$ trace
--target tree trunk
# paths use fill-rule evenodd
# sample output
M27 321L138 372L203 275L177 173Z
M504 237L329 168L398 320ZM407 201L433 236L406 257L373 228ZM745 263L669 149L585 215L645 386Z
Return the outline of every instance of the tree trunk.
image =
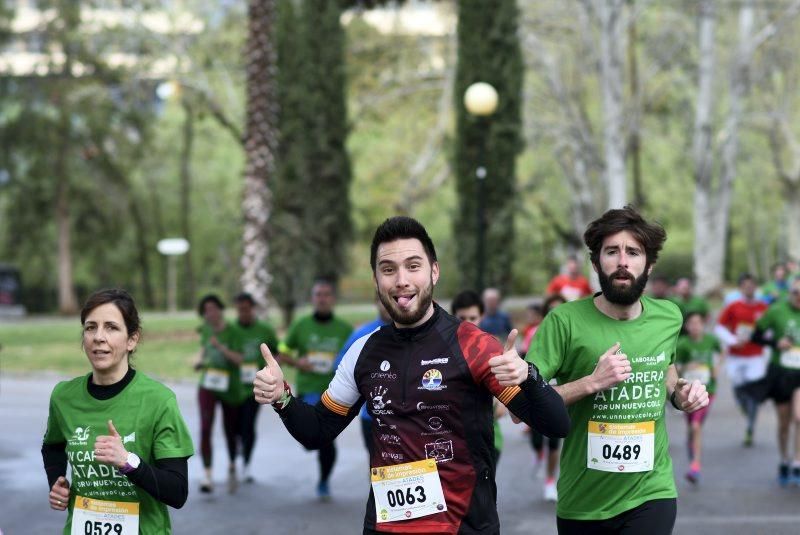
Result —
M601 27L600 32L600 72L603 107L603 125L605 164L606 168L605 177L608 196L607 208L620 208L626 204L627 198L625 154L625 142L623 134L623 112L622 100L623 96L622 47L625 39L622 31L624 0L601 0L597 5L597 11Z
M789 259L800 263L800 177L796 177L794 185L787 184L786 191L786 213L787 219L786 223L787 235L787 252Z
M271 278L267 267L268 249L268 224L271 201L268 183L275 173L275 159L278 143L276 126L278 115L275 81L277 70L277 58L274 36L274 23L277 12L277 0L248 0L248 34L246 48L246 85L247 89L245 147L246 160L242 209L244 218L241 285L243 290L252 294L260 311L266 310L268 289Z
M78 302L74 286L71 250L71 233L69 187L65 160L66 154L66 137L59 145L56 161L55 177L57 181L55 218L57 230L58 260L58 306L60 314L75 314L78 310Z
M185 283L183 287L181 306L189 306L196 297L196 290L192 258L191 217L191 159L193 150L194 132L194 112L190 103L184 98L182 104L185 114L183 133L183 144L180 163L180 224L182 237L190 243L190 247L184 256Z
M627 46L629 74L629 85L631 101L631 107L630 130L628 138L628 152L630 156L632 171L633 193L633 204L640 209L645 207L646 201L643 182L641 162L641 125L643 112L641 82L639 75L637 52L636 48L638 40L636 21L636 17L631 14L628 23L628 41ZM627 0L628 9L632 10L634 6L634 0Z
M711 194L714 156L712 142L712 126L711 121L715 57L714 45L715 37L715 16L713 0L703 0L699 6L699 37L698 84L693 141L694 176L696 187L694 198L695 239L694 248L694 273L699 287L707 288L703 281L713 277L713 257L710 253L710 249L715 246L713 233L711 227L713 214Z
M739 43L730 79L730 103L724 126L720 177L715 187L712 179L710 138L711 86L713 75L703 71L710 64L713 72L713 6L711 2L703 2L700 6L700 85L695 132L695 168L696 182L695 205L695 223L696 235L694 251L696 286L697 294L705 295L720 289L723 283L728 227L733 183L735 179L738 153L738 132L743 113L744 101L749 89L749 70L753 53L752 39L754 14L753 1L748 0L743 3L739 13ZM707 154L699 154L705 145ZM707 131L703 131L703 125L707 125Z

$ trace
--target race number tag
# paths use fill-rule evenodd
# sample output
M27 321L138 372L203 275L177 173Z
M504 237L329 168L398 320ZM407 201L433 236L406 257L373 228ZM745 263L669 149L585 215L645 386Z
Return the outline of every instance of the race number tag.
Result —
M332 371L335 358L334 353L320 352L310 353L307 356L308 361L312 367L312 371L316 373L329 373Z
M800 346L793 346L793 347L781 353L780 363L784 368L795 369L800 369Z
M371 468L371 479L376 509L376 522L381 523L412 519L446 511L446 505L435 459L426 459L419 461L381 467Z
M139 535L139 503L106 501L76 496L73 509L71 535Z
M242 383L249 384L253 384L255 379L258 367L254 364L242 364L240 368L240 378Z
M229 374L227 370L224 370L212 368L207 368L203 378L202 386L206 389L219 392L223 392L228 390L229 382Z
M654 432L655 422L651 421L631 423L611 423L588 421L587 467L596 470L621 473L649 471L653 469L654 455Z
M736 328L736 332L735 333L738 341L741 345L750 341L754 331L754 326L751 324L743 323L739 323Z
M707 385L711 379L711 370L708 365L699 364L695 364L685 370L683 375L685 380L689 382L696 380L700 381L702 384Z

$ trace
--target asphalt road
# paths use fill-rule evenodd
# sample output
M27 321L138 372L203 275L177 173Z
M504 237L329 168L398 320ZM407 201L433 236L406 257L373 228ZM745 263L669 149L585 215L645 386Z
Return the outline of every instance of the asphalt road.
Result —
M316 454L306 452L291 439L272 410L262 410L258 423L259 439L254 456L256 483L241 486L236 494L228 494L225 483L227 463L218 415L214 441L216 491L208 497L197 492L202 467L198 455L190 459L190 497L182 510L171 510L174 534L301 534L352 535L360 532L368 490L366 457L356 421L338 438L338 461L331 480L332 502L318 503L314 491L317 474ZM777 460L774 410L769 404L762 407L755 446L746 450L740 446L743 422L734 406L729 388L724 379L706 426L703 482L693 489L682 478L687 466L685 447L685 426L681 415L668 408L668 425L679 494L676 533L741 535L800 534L800 488L780 489L775 480ZM48 490L40 456L40 444L45 426L50 390L61 377L48 375L26 377L0 375L0 529L4 535L57 534L63 525L64 514L50 510L47 501ZM535 473L527 439L519 427L504 419L505 446L498 470L498 505L503 534L555 534L555 506L542 501L542 471ZM182 411L194 436L199 435L194 383L169 384L177 394Z

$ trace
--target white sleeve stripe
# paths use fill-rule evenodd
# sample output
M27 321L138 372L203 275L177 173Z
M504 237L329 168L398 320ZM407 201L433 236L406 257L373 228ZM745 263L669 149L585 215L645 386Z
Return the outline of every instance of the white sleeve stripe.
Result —
M357 401L360 396L355 380L354 374L354 370L359 357L367 341L380 327L376 329L354 342L344 355L329 386L327 391L332 400L342 405L349 407L353 406Z

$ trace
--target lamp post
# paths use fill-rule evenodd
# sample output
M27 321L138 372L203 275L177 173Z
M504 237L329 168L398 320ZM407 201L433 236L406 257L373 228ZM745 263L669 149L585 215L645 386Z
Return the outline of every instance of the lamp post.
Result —
M484 288L485 258L485 235L486 231L485 212L485 181L487 176L486 161L486 148L490 116L496 111L498 103L498 94L493 86L485 82L476 82L468 87L464 95L464 104L467 111L478 119L481 132L480 138L479 161L475 174L477 181L476 195L477 219L476 268L477 272L476 281L476 290L481 293Z
M177 294L176 290L177 284L176 261L176 257L185 254L189 249L189 242L183 238L168 238L160 240L157 244L157 249L161 254L166 256L168 261L167 272L167 310L174 313L177 309Z

